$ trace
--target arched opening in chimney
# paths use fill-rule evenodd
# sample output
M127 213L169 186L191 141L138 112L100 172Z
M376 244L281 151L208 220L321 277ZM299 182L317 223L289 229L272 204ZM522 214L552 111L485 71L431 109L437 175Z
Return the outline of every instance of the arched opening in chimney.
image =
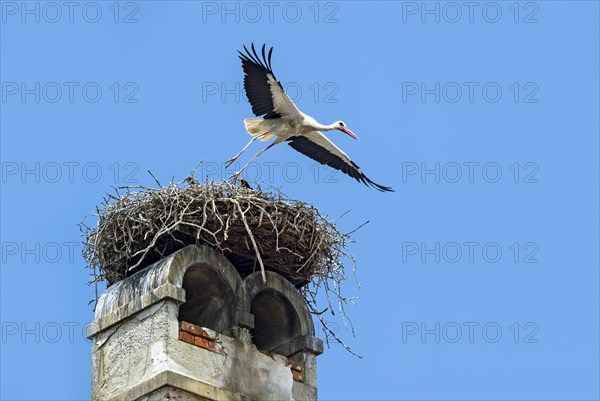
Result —
M215 269L208 265L193 265L186 272L183 279L183 288L186 292L186 302L180 305L178 318L180 322L184 321L190 323L215 330L216 332L221 333L227 330L231 327L234 320L235 310L235 297L231 288L225 279Z
M254 327L251 331L253 341L258 349L277 352L277 348L285 344L301 335L301 327L300 320L294 307L287 297L273 289L266 289L257 293L252 302L251 307L251 312L254 316Z

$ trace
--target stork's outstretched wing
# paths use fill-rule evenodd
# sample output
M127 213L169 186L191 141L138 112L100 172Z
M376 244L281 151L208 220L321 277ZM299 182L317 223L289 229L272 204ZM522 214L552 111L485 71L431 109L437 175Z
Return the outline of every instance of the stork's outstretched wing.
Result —
M292 137L288 140L290 146L301 153L320 163L339 170L360 182L384 192L393 192L392 188L380 185L374 182L364 175L358 166L341 150L319 131L312 131L305 135Z
M274 119L283 116L289 116L300 115L300 113L292 101L287 95L279 81L277 81L271 67L271 59L273 48L271 48L266 56L265 45L262 48L262 60L257 53L253 44L251 46L252 53L244 45L245 54L239 51L244 73L244 88L248 99L252 107L253 113L257 116L264 116L265 119Z

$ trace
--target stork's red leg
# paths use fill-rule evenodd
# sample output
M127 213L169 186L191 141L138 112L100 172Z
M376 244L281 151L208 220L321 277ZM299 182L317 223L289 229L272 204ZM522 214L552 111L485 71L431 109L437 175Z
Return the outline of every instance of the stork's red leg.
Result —
M276 144L278 142L274 142L270 144L266 147L266 148L259 152L245 165L237 172L232 175L231 178L231 179L236 180L239 176L242 171L249 166L249 164L267 150Z
M226 161L226 168L228 167L239 158L244 151L256 140L261 138L266 135L271 131L267 131L252 138L252 139L238 154Z

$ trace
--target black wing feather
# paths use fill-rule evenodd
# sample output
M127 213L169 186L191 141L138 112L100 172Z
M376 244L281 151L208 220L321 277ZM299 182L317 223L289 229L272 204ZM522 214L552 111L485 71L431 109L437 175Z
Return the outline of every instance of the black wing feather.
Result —
M264 44L263 43L262 50L262 57L264 61L265 59L265 64L268 68L268 61L265 55L265 49L266 45Z
M271 64L271 60L273 49L273 47L271 47L270 51L269 49L268 58L268 68L271 69L272 69Z
M323 147L303 136L294 136L288 140L290 146L299 152L320 163L339 170L362 183L383 192L394 192L394 190L390 187L380 185L374 182L364 175L358 166L354 162L350 161L348 163L338 156L333 154Z
M274 109L273 100L270 86L268 82L267 74L275 76L271 68L271 57L273 49L272 46L266 57L266 48L263 44L262 51L262 61L252 42L251 47L252 52L247 49L245 45L243 47L246 53L239 52L244 74L244 88L248 99L251 105L253 113L257 116L264 116L265 119L272 119L282 117ZM280 86L282 85L277 81Z

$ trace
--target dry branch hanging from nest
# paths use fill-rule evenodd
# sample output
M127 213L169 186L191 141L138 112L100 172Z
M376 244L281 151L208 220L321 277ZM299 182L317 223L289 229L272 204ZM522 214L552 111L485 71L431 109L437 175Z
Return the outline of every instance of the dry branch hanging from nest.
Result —
M83 255L88 265L94 272L93 283L105 280L111 285L176 251L190 244L206 244L222 251L243 277L257 270L272 270L282 275L302 291L310 309L322 323L328 341L331 336L349 350L323 320L323 309L335 314L331 302L331 294L337 302L341 317L346 324L344 305L353 299L342 296L341 285L347 278L342 262L343 257L350 258L354 270L354 260L346 247L351 241L350 235L340 233L334 223L323 216L312 205L286 198L280 191L266 192L235 185L224 181L201 184L192 176L183 181L155 189L143 186L127 187L125 194L108 195L96 213L99 220L95 229L84 226L85 244ZM317 297L321 289L326 294L327 306L318 308Z

